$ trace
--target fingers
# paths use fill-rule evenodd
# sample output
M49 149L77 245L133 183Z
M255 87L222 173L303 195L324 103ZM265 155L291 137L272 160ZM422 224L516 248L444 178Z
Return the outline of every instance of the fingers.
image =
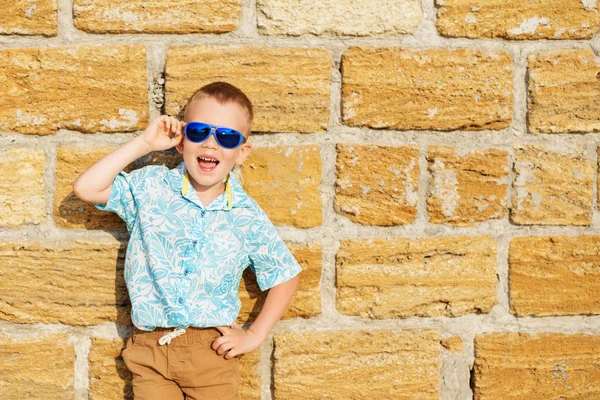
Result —
M224 326L215 326L223 335L214 340L210 347L220 356L225 355L225 359L230 359L237 356L235 348L236 344L240 340L239 333L234 333L234 331L243 330L241 326L234 321L230 327Z
M223 355L231 350L234 346L235 345L231 342L225 342L227 343L223 343L216 351L218 355Z
M163 122L165 130L169 136L172 134L176 135L180 135L182 132L183 126L185 126L185 123L182 124L182 121L180 121L175 117L168 115L164 115L160 117L161 122Z
M226 353L224 357L225 359L229 359L233 358L237 356L237 354L234 354L234 350L230 350L230 351Z
M171 120L170 122L171 117L167 115L163 115L160 117L160 121L162 122L164 126L164 129L168 134L170 131Z
M183 135L179 132L180 133L176 133L174 137L171 138L171 146L175 146L181 143L183 138Z
M223 355L235 346L234 342L228 339L230 338L223 336L214 341L211 345L211 348L216 351L218 355Z
M213 350L217 350L222 344L230 341L229 337L225 336L220 336L220 337L216 339L212 342L211 347Z

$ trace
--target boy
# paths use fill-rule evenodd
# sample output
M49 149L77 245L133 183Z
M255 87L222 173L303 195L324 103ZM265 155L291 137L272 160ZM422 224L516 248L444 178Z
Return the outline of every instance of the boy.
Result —
M169 116L162 116L152 121L143 133L97 162L79 176L73 184L73 194L101 209L116 212L126 223L130 236L125 264L125 279L132 306L133 333L121 355L133 376L132 382L135 399L185 399L226 399L236 399L240 381L237 356L258 348L287 309L296 289L301 268L280 238L272 223L255 201L248 196L230 172L235 164L242 164L253 147L247 142L253 117L252 106L246 95L237 88L224 82L216 82L200 88L187 102L183 122ZM270 289L261 312L247 330L235 322L241 305L238 290L243 271L248 265L255 273L261 290ZM149 166L127 173L122 171L125 166L149 152L168 149L175 145L184 161L172 170L161 166Z

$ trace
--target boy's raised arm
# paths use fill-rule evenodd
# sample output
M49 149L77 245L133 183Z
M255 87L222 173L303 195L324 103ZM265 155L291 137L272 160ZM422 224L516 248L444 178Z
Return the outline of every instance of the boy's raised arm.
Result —
M113 181L117 174L133 161L153 151L168 149L178 144L182 137L182 129L185 123L169 116L161 116L151 122L142 135L138 136L98 161L81 174L73 183L73 193L81 200L94 203L105 204L109 198ZM171 138L170 133L176 135Z

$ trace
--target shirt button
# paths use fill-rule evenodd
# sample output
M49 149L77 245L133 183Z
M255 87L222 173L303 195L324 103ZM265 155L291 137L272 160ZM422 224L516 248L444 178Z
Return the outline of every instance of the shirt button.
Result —
M183 298L181 297L179 297L178 302L181 304L183 304Z
M201 216L203 217L205 214L205 210L201 210Z
M189 274L189 270L187 269L185 269L184 272L185 275L188 275Z

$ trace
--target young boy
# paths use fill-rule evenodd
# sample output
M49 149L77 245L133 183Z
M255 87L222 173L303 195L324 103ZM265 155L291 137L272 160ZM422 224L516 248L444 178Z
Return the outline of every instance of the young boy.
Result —
M256 202L248 196L230 172L234 165L243 163L253 148L248 141L253 117L252 106L246 95L237 88L224 82L216 82L200 88L187 102L183 122L169 116L162 116L152 121L142 134L98 161L78 177L73 184L73 194L101 209L115 212L125 221L130 234L124 274L132 306L133 333L121 355L133 376L132 383L135 399L221 399L236 399L240 381L237 356L258 348L287 309L296 289L301 268L281 239L270 220ZM260 290L270 289L260 313L247 330L235 322L241 306L238 290L243 271L248 265L255 272ZM150 152L168 149L175 145L184 161L172 170L161 166L149 166L127 173L122 171L125 166Z

